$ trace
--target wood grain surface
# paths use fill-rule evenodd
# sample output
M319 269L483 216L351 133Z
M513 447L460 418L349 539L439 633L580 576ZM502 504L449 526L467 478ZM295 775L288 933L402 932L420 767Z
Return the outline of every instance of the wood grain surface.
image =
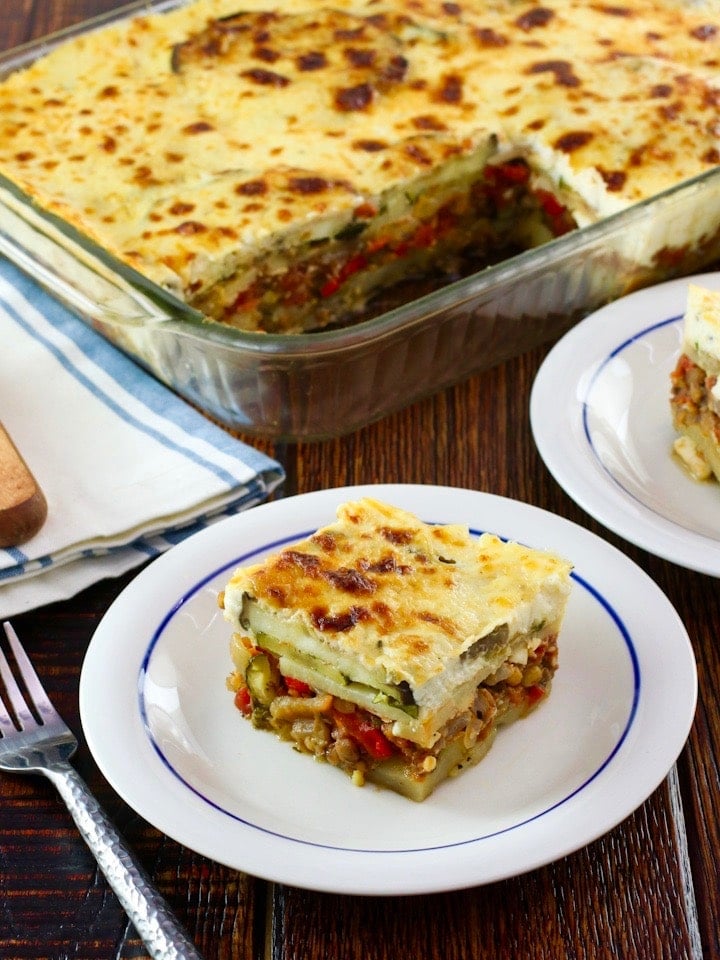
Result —
M695 724L676 768L644 804L613 831L574 854L518 878L460 892L414 897L382 898L320 894L264 882L209 861L159 833L132 811L103 780L83 739L78 712L78 683L84 652L105 610L136 573L94 586L73 599L15 617L13 621L54 701L81 741L75 763L209 960L573 960L701 960L720 960L718 876L720 849L720 591L716 580L660 560L605 530L571 501L550 476L534 447L528 416L529 388L548 349L546 345L346 437L320 443L279 444L250 440L283 463L288 475L279 497L339 485L372 482L410 482L454 485L500 494L546 508L601 535L641 565L668 596L687 625L698 662L700 696ZM0 781L0 957L4 960L51 960L147 957L145 952L51 786L44 779L1 776ZM0 43L7 48L118 5L110 0L5 0L0 6Z

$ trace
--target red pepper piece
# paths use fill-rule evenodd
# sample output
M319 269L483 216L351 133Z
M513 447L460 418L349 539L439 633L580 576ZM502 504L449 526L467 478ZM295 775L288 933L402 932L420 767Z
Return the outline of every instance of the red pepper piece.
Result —
M436 238L436 228L429 224L421 224L414 233L409 245L414 248L422 248L432 246Z
M252 705L250 693L246 686L241 686L237 691L234 698L234 705L245 715L249 715L252 711Z
M545 696L545 689L538 685L534 685L527 688L526 691L527 698L530 704L535 704Z
M254 283L251 286L239 292L232 304L226 312L231 315L244 309L251 310L256 306L260 299L259 294Z
M368 242L366 246L366 251L368 254L372 254L389 246L391 241L389 237L379 237Z
M340 269L338 273L335 277L331 277L321 288L320 292L322 297L327 297L335 293L344 282L352 275L363 269L367 265L367 261L363 255L358 254L350 258Z
M551 192L543 190L537 190L536 195L544 212L551 218L559 217L564 213L566 208L560 202Z
M336 711L334 715L337 724L342 730L345 735L352 739L374 759L386 759L394 754L395 748L380 729L358 711L345 714Z
M314 692L312 688L306 683L300 680L290 677L285 677L284 680L288 692L293 693L299 696L312 696Z
M329 297L339 289L341 282L339 278L331 278L321 287L320 291L321 297Z
M506 163L486 168L488 171L492 171L492 175L494 179L508 183L524 183L528 181L530 174L529 168L524 162Z
M354 209L354 213L356 217L366 219L371 219L377 214L377 210L373 204L369 202L364 202Z

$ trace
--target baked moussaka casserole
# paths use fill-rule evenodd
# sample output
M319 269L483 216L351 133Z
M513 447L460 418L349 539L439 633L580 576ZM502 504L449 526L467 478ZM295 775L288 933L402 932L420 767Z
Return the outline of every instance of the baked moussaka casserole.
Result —
M442 781L479 762L489 750L499 726L524 717L549 695L558 660L557 640L571 586L570 564L560 557L486 534L477 538L461 525L430 525L396 507L367 498L339 506L336 521L257 564L237 569L218 600L234 631L230 645L234 669L227 680L238 708L257 727L273 731L300 751L342 769L360 786L367 780L420 802Z
M89 240L113 262L220 322L248 331L305 332L358 320L616 212L716 166L720 159L720 30L712 5L666 0L626 0L621 5L552 0L540 4L517 0L244 0L196 0L106 26L66 41L0 84L0 184L50 217L62 235ZM632 250L633 258L662 260L667 237L654 249Z
M720 481L720 334L720 293L691 283L688 288L687 304L684 316L681 354L671 376L671 409L673 424L679 435L672 446L675 452L694 479L705 480L714 477Z

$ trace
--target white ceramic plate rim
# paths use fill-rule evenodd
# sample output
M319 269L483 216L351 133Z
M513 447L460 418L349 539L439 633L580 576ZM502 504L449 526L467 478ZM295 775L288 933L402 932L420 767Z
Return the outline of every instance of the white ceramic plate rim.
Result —
M720 494L716 483L697 484L672 460L671 447L674 437L669 410L670 372L677 358L688 284L694 282L720 290L720 273L715 272L671 281L630 294L596 311L567 333L550 351L537 374L531 394L530 418L533 435L542 459L558 483L574 501L608 529L656 555L693 570L715 576L720 576L720 540L713 531L703 534L703 522L716 515ZM589 415L601 387L606 385L609 364L619 357L623 358L639 392L649 387L655 394L655 402L631 409L621 429L657 438L656 448L642 468L655 477L661 474L660 489L645 496L638 482L603 450L597 441L601 432L592 428ZM659 360L652 350L672 327L676 334L677 349L671 358L664 350ZM685 499L685 507L671 514L661 508L663 493L670 499L676 484ZM619 428L614 440L620 445L624 442Z
M381 895L425 893L464 888L517 875L569 854L607 832L639 806L662 781L684 745L694 716L697 686L695 664L687 633L674 608L652 580L620 552L585 529L537 508L481 492L453 488L399 484L324 490L262 505L205 529L156 560L123 591L97 627L83 665L80 689L81 718L89 747L106 779L136 812L178 842L225 865L276 882L330 892ZM203 751L186 745L200 730L189 724L183 744L174 731L144 723L153 708L155 661L183 672L182 658L205 630L218 632L216 594L236 560L330 521L339 503L366 495L402 506L433 522L462 522L565 555L575 561L574 585L566 621L575 623L561 639L561 664L551 698L527 719L501 732L488 757L477 767L441 787L421 805L373 787L356 789L342 773L299 754L267 733L255 730L236 714L228 722L223 674L190 694L190 714L207 701L211 722L228 723L255 758L237 808L235 795L237 768L212 788L192 782ZM494 791L482 779L508 762L513 744L523 767L524 755L551 779L547 795L530 796L517 810L485 812L496 793L514 801L513 785L527 783L518 768L494 775ZM566 702L578 711L591 746L597 739L599 754L587 770L574 768L583 761L563 715L553 716ZM304 822L310 813L329 822L361 823L345 842ZM596 712L607 701L612 724L587 715L575 686L590 691ZM262 795L264 781L287 776L284 797ZM320 810L295 809L309 790ZM600 632L605 651L583 629ZM605 661L614 664L610 676L600 676ZM176 688L189 680L181 675Z

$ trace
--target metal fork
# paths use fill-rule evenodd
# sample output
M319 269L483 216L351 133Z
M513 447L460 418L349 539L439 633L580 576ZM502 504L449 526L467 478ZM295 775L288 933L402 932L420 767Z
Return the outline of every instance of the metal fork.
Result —
M40 681L11 624L4 621L3 627L27 697L23 694L5 655L0 647L0 676L6 693L5 702L0 688L0 769L11 772L43 774L55 785L101 869L154 960L201 960L201 956L173 915L168 905L131 854L125 843L69 761L77 746L77 741L48 698Z

